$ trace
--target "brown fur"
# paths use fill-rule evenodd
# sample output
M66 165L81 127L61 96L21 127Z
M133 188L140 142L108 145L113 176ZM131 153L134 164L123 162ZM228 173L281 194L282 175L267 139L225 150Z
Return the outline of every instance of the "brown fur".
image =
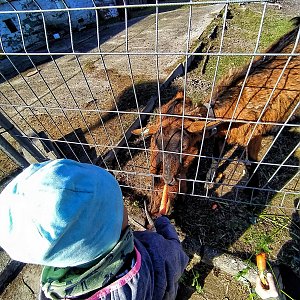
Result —
M260 57L255 60L252 66L244 88L239 101L238 100L243 82L249 66L235 70L225 77L219 82L213 95L212 101L215 115L219 120L217 138L223 138L228 134L227 143L232 144L236 144L248 148L248 153L251 160L257 161L263 135L271 131L274 126L273 124L258 124L248 123L257 121L275 123L284 123L299 103L300 95L300 56L296 56L292 57L277 85L276 84L289 57L288 54L293 51L299 28L300 18L294 18L297 27L282 37L267 50L266 53L285 53L288 55L280 56L270 56ZM205 122L203 121L198 121L193 123L192 128L192 132L202 132ZM244 121L240 123L233 122L228 133L229 123L225 120L231 120L229 119ZM300 43L298 43L295 49L295 53L300 53ZM263 110L271 95L272 97L263 113ZM276 87L272 96L272 89L276 86ZM257 179L255 185L258 185Z
M198 147L196 147L196 143L200 140L201 136L197 134L188 133L187 129L194 120L192 119L184 118L184 132L182 137L182 118L180 117L162 116L162 118L158 117L156 119L156 124L162 124L162 136L160 127L152 137L151 142L150 173L158 175L162 175L162 178L154 178L154 189L150 206L151 213L155 213L158 212L162 194L162 190L164 183L169 184L169 191L168 198L171 204L170 210L179 190L179 185L178 178L185 179L188 168L192 163L195 157L190 155L194 155L198 154ZM161 108L161 114L183 115L183 93L178 93L175 97ZM184 113L186 115L200 115L200 108L195 108L188 97L185 102ZM186 192L186 182L183 180L180 187L180 192ZM180 153L182 143L182 152L187 155L182 155L182 161L180 164L180 155L175 153ZM161 153L163 149L172 153ZM163 139L163 148L161 142Z
M182 118L179 116L183 115L183 93L179 92L176 96L167 103L161 107L161 117L157 117L154 124L149 124L146 128L133 131L134 134L140 134L144 132L149 135L152 135L151 142L150 169L150 173L157 175L154 179L154 190L151 197L150 211L153 215L159 211L162 194L162 190L165 183L169 185L169 191L168 198L171 204L170 209L179 190L179 184L178 179L185 179L187 171L195 157L198 153L197 143L201 138L200 133L190 133L189 128L194 121L194 119L187 116L198 116L205 112L205 108L194 107L190 99L186 98L184 109L185 116L183 126L183 135L182 132ZM180 191L186 193L186 182L181 180ZM181 142L182 144L182 161L180 161Z
M255 124L246 123L249 121L257 121L265 105L269 98L287 60L289 56L276 56L278 57L259 58L255 61L252 67L236 110L235 114L233 115L244 78L248 67L234 71L229 78L224 78L219 84L213 96L213 101L215 102L214 111L217 118L239 120L245 121L245 123L236 123L230 131L227 142L230 144L238 144L245 147L250 138L253 130L253 137L260 136L270 131L274 125L270 124L258 124L254 130ZM278 84L267 107L260 120L263 122L271 122L280 123L285 121L299 102L300 96L300 56L296 56L291 59ZM281 38L278 42L271 46L267 52L272 53L291 53L298 31L298 27ZM227 134L226 126L223 125L220 129L219 136ZM300 42L296 48L296 53L300 53Z
M219 82L213 95L214 111L217 121L209 122L206 126L217 126L218 130L216 137L221 138L228 134L227 143L232 144L237 144L248 148L249 157L254 161L258 161L258 153L261 145L262 135L270 131L275 126L271 124L260 124L256 126L248 121L257 121L265 105L268 100L284 66L294 46L300 22L300 18L295 18L296 28L282 37L267 50L268 53L288 53L284 56L267 56L257 58L253 63L239 102L238 99L248 66L233 71ZM198 154L197 142L201 140L201 134L206 122L202 120L196 121L189 117L184 117L183 152L188 155L183 155L182 163L179 163L179 155L180 149L179 136L181 136L182 118L170 116L162 116L161 118L157 117L154 125L149 125L144 129L140 129L132 132L136 134L152 134L151 144L150 173L163 176L154 178L154 187L150 209L151 213L158 212L161 199L163 185L166 183L172 186L170 190L169 199L173 202L179 189L178 178L185 179L187 171L194 159L194 155ZM262 122L273 122L280 123L285 121L299 102L300 92L300 56L295 56L290 61L272 96L270 101L260 120ZM161 108L162 114L183 115L183 93L179 92L176 96ZM185 105L185 115L206 117L207 110L205 106L193 107L191 99L187 98ZM233 122L228 133L229 122L225 119L239 120L243 123ZM176 153L165 153L163 158L161 141L163 136L164 150ZM183 179L181 189L183 193L186 189L185 182ZM300 53L300 43L294 52ZM256 186L258 182L254 181L248 185ZM249 169L250 176L253 169L253 164ZM238 101L236 113L232 114ZM174 149L169 149L169 145L173 146Z

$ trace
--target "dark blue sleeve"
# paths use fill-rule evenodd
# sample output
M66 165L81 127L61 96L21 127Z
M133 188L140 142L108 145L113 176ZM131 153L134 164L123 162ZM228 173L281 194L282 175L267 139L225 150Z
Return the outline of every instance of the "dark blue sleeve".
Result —
M150 258L154 273L153 282L154 280L154 287L153 298L158 300L163 299L175 299L178 286L178 281L182 274L188 262L188 258L183 250L177 234L174 227L170 222L169 219L163 216L158 218L155 222L156 232L148 231L134 232L134 236L143 246Z
M165 239L170 240L175 240L179 242L180 243L178 235L174 227L170 222L170 221L167 217L163 216L162 216L158 218L157 218L154 224L157 232L158 234L162 235Z

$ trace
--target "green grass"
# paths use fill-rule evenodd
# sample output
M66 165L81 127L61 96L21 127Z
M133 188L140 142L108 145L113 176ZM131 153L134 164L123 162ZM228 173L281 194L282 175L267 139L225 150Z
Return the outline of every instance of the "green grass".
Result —
M201 294L202 293L204 292L203 288L200 283L199 280L200 282L200 273L196 270L192 270L193 275L192 282L192 287L194 287L196 289L197 293Z
M269 259L283 262L292 267L294 271L298 270L294 257L297 249L290 249L286 246L296 246L299 242L300 230L292 219L291 212L294 206L294 200L296 200L296 195L286 194L284 200L284 205L287 206L287 212L280 211L274 206L280 206L283 199L282 192L274 195L270 203L274 208L267 207L263 213L259 212L252 224L242 235L233 247L235 249L242 249L247 258L247 264L248 268L240 271L236 278L237 279L247 274L249 268L255 264L255 254L262 251L268 253ZM226 20L227 26L223 42L222 53L252 53L256 46L262 15L262 5L252 5L248 4L245 6L231 5L230 8L233 18ZM258 52L263 52L282 36L293 28L292 24L287 17L282 15L282 13L271 8L268 8L264 19L261 36L258 46ZM202 34L200 40L204 45L202 52L206 52L210 45L210 52L218 52L220 46L223 17L215 18L208 28ZM229 72L230 69L242 66L250 62L251 56L228 56L220 56L217 74L217 80ZM204 58L197 63L199 64L190 71L194 77L198 77L202 80L211 83L215 73L217 57L210 56L204 74L201 73L203 65ZM209 42L208 35L216 25L218 28L218 37L214 40ZM198 279L196 271L189 275L191 276L189 284L196 288ZM204 91L195 90L195 95L189 94L192 99L204 99L207 97L200 94ZM258 299L256 294L251 291L248 299ZM300 150L295 153L295 157L300 157ZM190 48L194 48L196 43L192 43ZM265 199L260 199L262 203L265 203ZM239 230L233 227L232 231ZM201 285L199 289L201 292Z
M254 255L262 251L269 254L268 255L271 260L278 260L292 267L296 273L300 272L296 257L297 257L297 246L300 240L300 226L295 217L296 212L293 215L287 214L283 211L280 212L280 209L276 211L271 208L267 208L258 216L256 224L251 225L239 240L246 245L248 245L249 261L252 260L254 263ZM287 248L287 241L289 246ZM280 259L278 256L280 252Z
M261 16L262 6L247 5L245 9L236 5L231 7L231 11L234 17L231 19L227 20L227 26L228 28L225 33L223 44L221 52L225 52L250 53L254 51L258 36L261 20ZM288 18L281 15L277 12L272 10L268 10L265 16L263 24L261 38L260 37L258 52L263 52L273 43L284 34L292 29L292 25ZM241 66L249 62L252 57L246 56L223 56L220 57L217 75L217 80L225 74L232 68ZM222 16L213 22L202 35L203 39L208 46L209 42L207 38L209 33L215 25L218 25L218 38L212 42L210 52L218 52L220 47L221 33L223 20ZM210 57L206 69L203 79L211 81L213 79L216 67L217 57Z
M286 216L281 216L274 214L270 214L262 213L258 218L258 222L250 226L244 234L242 238L246 244L252 245L252 251L256 253L256 254L262 251L269 253L271 252L272 245L274 241L278 236L277 235L284 230L290 225L290 217Z

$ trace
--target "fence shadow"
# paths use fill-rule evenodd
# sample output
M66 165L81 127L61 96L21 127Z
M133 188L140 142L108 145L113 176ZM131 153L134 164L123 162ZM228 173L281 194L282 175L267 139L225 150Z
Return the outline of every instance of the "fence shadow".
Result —
M142 126L146 125L147 121L151 118L149 114L156 110L159 104L158 97L158 87L156 81L149 81L145 82L142 82L135 84L134 88L131 86L125 89L116 100L117 107L120 113L115 112L116 106L110 108L113 112L109 112L101 114L101 121L99 118L93 123L89 127L90 132L96 130L102 126L102 122L106 126L111 126L115 123L115 139L118 131L119 133L121 131L119 127L119 115L122 119L122 122L128 124L132 124L132 114L126 114L126 112L140 111L135 116L137 119L138 115L141 117ZM144 139L131 136L129 131L126 137L130 149L127 148L127 144L121 145L125 148L115 149L114 160L109 162L109 165L112 169L116 167L116 161L122 167L126 165L130 159L134 158L139 153L139 149L144 148ZM177 89L174 87L170 87L163 89L160 93L160 100L163 105L166 102L176 93ZM149 111L145 114L143 114L143 110L147 107L152 98L154 102L153 104L154 108ZM102 157L98 157L95 161L96 164L103 166L103 162ZM150 138L145 138L145 144L149 150ZM118 141L125 137L121 132L119 137L117 137ZM88 133L88 130L83 130L84 135ZM137 101L139 106L137 108Z
M198 249L197 254L201 256L201 244L226 251L233 251L231 248L255 221L275 194L276 193L269 192L273 190L279 190L297 173L297 168L282 167L281 169L267 185L266 187L269 191L261 191L254 197L245 192L243 187L244 177L241 182L236 182L236 186L242 186L239 188L235 187L230 191L222 195L225 200L220 200L216 194L217 187L213 187L210 191L208 198L213 195L216 199L216 203L208 200L204 197L204 183L196 183L194 187L196 195L202 195L202 197L192 196L187 195L184 197L179 196L175 204L174 212L171 217L175 220L176 225L185 236L183 243L183 247L189 255L193 255L191 249ZM271 164L261 165L258 170L261 186L265 185L268 179L275 172L278 167L272 164L280 165L284 159L288 156L295 147L298 142L299 132L290 132L289 128L285 128L282 132L264 160ZM195 277L195 272L200 275L197 280L199 286L203 286L204 280L213 268L202 263L197 263L185 276L190 284L181 284L179 292L178 299L189 299L189 297L195 290L191 285L191 278ZM133 199L139 203L138 211L131 211L140 219L143 214L142 211L143 206L142 199L146 199L145 193L139 193L134 189L127 188L123 188L124 193L127 198ZM197 179L202 182L206 180L206 174L210 168L211 160L202 158ZM132 151L133 159L139 152L138 148L143 148L142 139L133 138L129 140L130 146L137 149ZM206 140L203 149L203 155L208 157L212 156L213 146L213 140ZM130 159L131 159L126 150L122 150L118 154L123 168ZM188 174L189 179L195 178L198 161L195 160ZM242 259L248 259L251 255L247 249L241 248L237 255ZM300 159L292 155L284 164L291 165L297 166ZM162 103L170 99L175 90L169 90L164 94ZM236 159L243 152L239 149L235 149L229 158ZM219 170L223 171L231 164L230 161L226 161ZM188 193L192 193L192 183L188 183ZM226 183L223 179L215 185L219 186ZM150 138L145 145L149 147ZM121 102L127 98L123 97ZM117 166L113 165L110 167L114 168ZM225 148L229 151L230 147ZM130 189L130 192L124 192Z
M52 141L48 138L46 132L42 131L37 134L38 138L39 138L46 153L52 152L56 158L65 158L77 161L84 163L91 163L97 156L95 147L91 147L86 139L84 132L81 128L78 128L73 131L67 134L58 139L59 140Z
M299 207L300 200L299 198L294 200L294 206L295 208L292 214L291 221L290 230L290 240L285 243L281 248L278 254L277 259L277 265L275 268L275 273L282 284L282 288L286 294L290 297L294 299L298 299L300 294L300 287L298 283L300 282L300 260L299 256L300 242L300 216L298 211ZM289 264L286 264L288 260Z
M211 163L210 159L201 158L199 171L196 177L198 161L194 161L188 173L188 178L200 180L194 183L194 194L199 196L192 196L178 197L175 206L174 212L171 216L178 228L184 234L183 247L191 257L195 248L197 254L201 257L201 245L208 245L213 248L221 249L225 251L232 251L231 247L235 244L269 203L266 199L271 200L273 193L261 191L259 195L250 201L249 197L242 188L235 188L221 196L226 200L218 199L217 186L226 183L223 179L210 190L208 197L212 196L216 198L216 204L208 200L205 196L204 182ZM72 132L65 135L54 143L56 151L63 157L88 163L98 158L95 148L88 143L86 137L87 132L80 127ZM261 179L261 185L265 184L267 179L276 171L277 167L271 164L281 164L284 158L288 156L299 140L299 132L292 132L287 128L285 128L265 159L272 165L261 165L258 171ZM191 270L185 273L188 284L182 283L180 287L178 299L187 299L195 290L191 285L191 280L197 271L197 281L199 286L203 286L204 281L212 268L200 262L195 264ZM146 193L139 192L128 184L125 178L118 181L127 188L122 188L127 204L133 207L130 214L139 218L143 222L144 216L142 211L144 199L149 199ZM126 165L130 160L135 158L143 147L142 139L132 137L129 141L129 146L133 148L128 156L128 149L120 150L117 155L123 171L127 173ZM283 167L268 184L269 190L280 190L295 174L298 168L291 168ZM130 111L137 106L132 87L125 90L118 99L118 107ZM146 104L148 99L157 91L157 82L139 83L136 87L139 95L143 94L145 100L142 105ZM206 140L201 155L211 157L213 149L213 140ZM162 104L169 100L176 91L175 87L163 91L161 96ZM250 254L247 249L241 248L238 254L240 258L247 259ZM285 164L299 166L299 158L292 156ZM188 182L188 194L192 194L193 182ZM241 153L237 150L231 153L234 160ZM91 124L90 130L98 128L100 123ZM116 169L115 161L108 166L110 170ZM228 160L220 170L224 170L231 164ZM288 243L282 250L280 255L285 256ZM113 119L113 114L107 114L106 121ZM150 138L146 142L147 149L149 149ZM243 185L243 182L237 182L236 185Z
M267 183L267 191L261 191L254 197L245 192L243 186L245 178L241 178L241 181L236 182L236 186L242 186L239 188L235 187L222 195L223 202L217 194L217 186L221 186L226 183L224 179L220 181L210 190L208 197L211 201L205 199L203 180L204 182L211 163L210 159L201 159L200 167L197 178L200 182L195 183L194 193L203 197L192 196L178 197L175 206L174 212L171 217L175 220L176 225L185 236L183 246L188 254L192 255L191 249L198 249L197 254L201 256L201 244L226 251L232 251L231 248L255 221L275 194L271 190L279 190L297 173L297 168L282 167L278 173L276 169L297 145L299 133L290 131L289 128L285 128L269 152L264 161L270 163L266 165L262 164L258 170L261 186ZM195 275L194 271L201 275L197 278L198 285L202 286L206 277L213 268L198 262L190 271L185 274L189 281L189 285L181 284L178 299L187 299L196 290L191 286L191 280ZM130 189L127 198L133 199L139 203L139 212L132 211L140 218L142 214L142 199L146 199L145 193L138 193L135 189L123 188L124 194L126 190ZM142 139L131 138L129 142L131 147L136 148L132 152L133 160L139 152L138 148L143 148ZM211 157L213 149L213 140L206 140L203 149L202 155ZM117 153L123 168L127 163L131 159L126 150ZM251 255L247 249L241 248L238 252L238 256L242 259L248 259ZM188 174L189 179L195 178L198 161L195 160ZM284 165L299 165L299 159L292 154L290 158ZM175 90L167 90L163 97L162 103L168 100ZM235 160L241 153L241 149L235 149L229 158ZM131 90L127 90L120 99L120 105L126 99ZM219 170L223 172L232 162L226 161ZM192 192L192 183L188 182L188 194ZM266 182L275 171L276 173L271 182ZM216 203L212 202L210 196L215 197ZM140 85L141 91L148 85ZM145 145L149 147L150 138ZM149 83L154 87L157 83ZM230 147L225 148L230 152ZM112 169L117 165L111 165Z
M233 187L232 191L226 193L222 195L223 201L218 202L216 192L216 187L212 188L208 196L209 201L203 197L205 189L203 183L195 184L194 191L196 195L202 195L202 197L192 196L186 196L181 200L176 202L175 211L173 216L177 225L181 231L185 232L186 236L183 242L183 246L187 252L191 255L190 250L196 247L192 246L196 243L200 250L202 244L225 251L234 252L242 259L248 259L254 253L251 253L251 245L249 248L236 245L238 241L251 225L255 224L258 217L269 203L277 194L271 190L281 190L290 179L297 174L297 166L299 166L299 158L293 155L284 163L287 165L292 165L296 168L282 167L268 184L267 180L276 170L278 166L270 165L261 165L258 170L260 177L260 186L267 184L266 188L271 191L261 191L253 198L241 188L237 188ZM285 128L269 152L265 159L266 162L281 164L284 159L288 156L298 143L299 139L299 133ZM299 244L300 228L294 221L291 226L290 230L293 240L287 243L280 252L277 259L279 261L283 261L287 264L293 262L291 258L295 253L295 248L291 248L291 244L299 250ZM198 263L185 275L191 285L195 270L201 275L197 280L200 286L203 286L205 279L213 268L208 266L204 267L202 263ZM206 173L210 167L210 161L201 159L200 170L197 179L202 181L206 181ZM187 285L182 284L179 299L189 299L189 296L196 290ZM196 160L188 173L188 178L194 178L198 162ZM208 145L208 148L204 147L204 151L203 155L211 156L212 145ZM298 253L292 266L299 271L299 260L297 259ZM231 164L228 160L221 170L223 170ZM234 151L232 158L236 158L238 151ZM298 214L295 210L293 218L299 218ZM192 184L189 184L189 193L192 193ZM225 181L220 181L217 185L222 185ZM288 203L291 199L287 199L283 206ZM202 253L198 250L197 254L201 257ZM243 182L237 182L237 185L243 185ZM215 197L216 201L215 203L210 196ZM231 200L227 202L226 199Z
M116 99L116 103L106 110L109 112L105 112L101 114L101 120L99 119L88 127L91 131L97 128L102 125L102 121L105 124L121 115L125 122L127 117L126 112L138 112L139 109L140 113L147 104L151 97L158 97L157 86L158 86L157 81L147 81L143 82L135 83L134 86L130 86L125 88ZM86 129L83 133L87 133ZM125 111L125 114L121 113ZM138 102L138 107L136 106ZM138 116L138 113L135 115Z

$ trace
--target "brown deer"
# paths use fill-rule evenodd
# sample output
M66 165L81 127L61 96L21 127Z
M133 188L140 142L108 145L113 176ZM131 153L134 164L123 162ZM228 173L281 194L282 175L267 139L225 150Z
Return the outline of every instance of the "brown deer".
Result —
M189 127L196 121L191 117L200 115L202 109L194 106L190 98L184 99L183 92L178 92L174 98L161 107L161 116L157 116L155 124L148 124L145 128L134 130L133 133L137 135L142 134L146 136L152 135L151 142L150 169L150 173L154 174L154 190L151 197L150 209L150 213L154 214L158 212L162 196L162 190L165 183L169 185L169 192L168 197L170 212L175 198L179 190L179 179L180 181L180 192L186 193L186 174L188 169L198 152L197 142L201 140L201 134L197 133L189 133ZM183 154L180 160L180 153ZM184 112L184 118L182 117Z
M259 183L258 176L253 174L256 164L259 159L258 154L261 146L262 136L272 130L275 123L283 123L298 109L300 96L300 51L299 34L300 16L293 19L295 28L283 36L268 49L265 53L276 53L287 54L280 56L263 56L256 59L253 63L245 83L244 89L241 91L242 85L249 66L234 70L228 76L223 78L218 84L213 95L211 103L214 114L213 120L219 120L216 125L217 131L215 137L221 142L227 134L226 142L229 144L237 144L247 149L248 157L253 163L248 164L249 179L248 186L254 187L258 187ZM200 120L193 123L189 129L191 132L198 133L202 132L206 121ZM219 157L218 148L220 147L215 147L214 157ZM292 53L299 55L294 56L288 55ZM258 120L263 123L255 124ZM230 124L229 120L234 122Z
M265 53L280 53L284 55L258 57L253 62L242 92L242 87L249 65L231 72L219 82L214 92L208 114L211 121L207 122L203 119L207 115L208 105L201 105L195 108L190 98L186 98L184 110L183 133L182 129L183 97L182 91L161 108L162 116L156 118L156 124L149 125L145 128L133 131L134 134L152 135L151 143L150 172L161 177L155 177L154 188L150 205L150 213L158 212L161 199L163 184L171 185L171 190L169 194L169 200L172 204L179 189L178 179L182 179L180 188L183 194L186 190L186 184L184 180L188 169L198 152L197 144L201 139L205 127L205 138L210 137L213 133L217 141L222 140L227 135L226 143L239 145L246 149L249 159L254 163L258 161L258 155L263 135L270 131L275 125L271 123L283 123L299 107L300 91L300 55L290 56L291 52L300 54L299 33L300 18L294 18L295 28L283 36L268 49ZM250 180L247 186L258 187L258 177L253 175L255 164L247 165ZM219 147L215 147L214 156L219 157ZM181 144L182 142L182 161L180 161ZM200 116L201 120L195 120L194 116ZM258 120L261 123L255 124Z

